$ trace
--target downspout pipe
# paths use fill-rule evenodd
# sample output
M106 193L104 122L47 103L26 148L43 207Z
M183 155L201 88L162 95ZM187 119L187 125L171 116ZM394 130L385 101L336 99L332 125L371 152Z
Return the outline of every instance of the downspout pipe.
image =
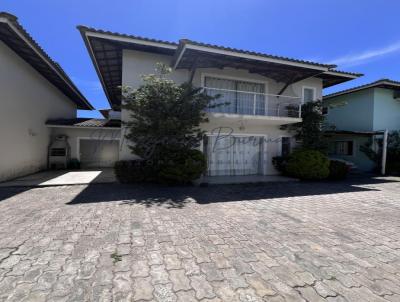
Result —
M386 174L386 167L387 151L388 133L388 129L385 129L384 134L382 150L382 157L381 170L381 174L384 175Z

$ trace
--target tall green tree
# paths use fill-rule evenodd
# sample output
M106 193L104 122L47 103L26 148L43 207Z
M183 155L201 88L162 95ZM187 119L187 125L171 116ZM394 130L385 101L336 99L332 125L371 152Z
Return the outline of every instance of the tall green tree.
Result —
M301 111L302 122L293 124L286 125L281 128L295 132L295 136L296 140L300 142L302 148L306 149L315 150L319 151L323 153L327 153L328 148L328 144L324 136L324 124L325 118L322 112L322 100L318 100L313 102L308 102L302 105L302 113Z
M198 147L205 132L200 129L200 124L208 122L205 110L210 107L213 107L212 102L216 97L209 96L199 88L193 87L191 83L184 83L179 85L167 78L168 74L172 71L165 65L157 63L156 74L142 76L143 84L137 89L133 89L129 87L123 87L123 107L129 112L130 120L124 124L127 128L126 139L131 142L130 146L131 152L145 159L153 159L158 156L166 149L173 150L183 149L188 150Z

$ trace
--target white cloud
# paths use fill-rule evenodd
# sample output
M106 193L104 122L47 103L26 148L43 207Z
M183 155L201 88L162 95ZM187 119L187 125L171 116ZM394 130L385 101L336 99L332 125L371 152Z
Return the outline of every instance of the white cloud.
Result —
M373 59L385 56L390 54L396 52L400 51L400 41L395 43L394 43L382 48L378 49L365 51L357 54L351 54L336 58L327 63L334 64L342 67L347 66L347 67L351 66L360 65L365 63Z

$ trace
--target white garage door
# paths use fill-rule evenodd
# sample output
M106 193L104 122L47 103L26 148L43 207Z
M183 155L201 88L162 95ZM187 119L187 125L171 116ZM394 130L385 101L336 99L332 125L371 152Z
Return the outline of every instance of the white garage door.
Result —
M230 176L237 175L252 175L263 174L265 167L265 141L263 136L228 136L224 137L212 136L208 136L206 144L208 164L208 176L219 176L226 175Z
M85 168L108 167L112 167L118 159L119 149L119 140L106 140L84 139L80 139L79 143L79 147L80 157L81 166Z

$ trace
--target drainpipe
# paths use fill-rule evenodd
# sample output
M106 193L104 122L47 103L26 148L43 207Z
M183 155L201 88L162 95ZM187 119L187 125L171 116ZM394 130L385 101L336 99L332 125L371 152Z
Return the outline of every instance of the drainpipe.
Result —
M381 174L384 175L385 175L386 171L386 167L387 149L388 131L388 129L387 128L384 132L382 155Z

